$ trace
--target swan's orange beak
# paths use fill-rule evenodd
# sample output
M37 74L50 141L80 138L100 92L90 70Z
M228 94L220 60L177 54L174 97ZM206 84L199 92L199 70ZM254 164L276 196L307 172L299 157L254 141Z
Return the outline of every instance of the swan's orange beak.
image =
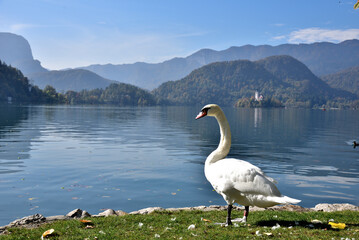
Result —
M206 116L207 115L207 111L201 111L196 117L195 119L198 119Z

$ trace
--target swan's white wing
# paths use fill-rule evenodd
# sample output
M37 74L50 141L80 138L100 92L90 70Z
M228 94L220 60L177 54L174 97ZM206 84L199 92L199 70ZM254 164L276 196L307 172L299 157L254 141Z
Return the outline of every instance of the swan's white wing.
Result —
M249 196L261 196L265 197L270 196L280 197L281 194L275 185L273 179L266 176L261 169L245 161L236 159L224 159L210 165L206 171L206 176L213 186L217 192L229 198L237 199L241 197Z

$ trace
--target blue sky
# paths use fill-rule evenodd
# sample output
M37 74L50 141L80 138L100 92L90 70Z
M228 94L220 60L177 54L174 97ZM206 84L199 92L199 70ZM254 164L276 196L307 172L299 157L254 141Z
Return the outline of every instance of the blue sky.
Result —
M185 57L203 48L210 48L216 50L222 50L234 46L240 46L248 44L257 45L267 44L276 45L287 43L310 43L319 41L340 42L348 39L359 38L359 11L352 8L357 0L316 0L312 1L306 0L295 1L283 0L260 1L256 0L134 0L0 0L0 32L9 32L24 36L29 42L32 48L34 58L40 60L43 66L52 70L85 66L92 64L115 64L132 63L140 61L152 63L160 62L176 57Z

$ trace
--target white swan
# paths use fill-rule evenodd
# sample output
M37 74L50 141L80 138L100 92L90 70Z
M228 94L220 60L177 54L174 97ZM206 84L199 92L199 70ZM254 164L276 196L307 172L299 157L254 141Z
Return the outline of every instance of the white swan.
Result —
M225 158L230 150L231 142L231 134L229 124L223 112L219 106L215 104L210 104L203 107L201 111L196 118L197 119L207 116L215 117L218 122L220 129L220 142L217 149L208 156L205 163L205 175L207 179L218 193L223 196L228 205L228 212L226 224L232 225L231 216L232 205L235 203L245 206L244 217L236 221L246 222L249 211L249 206L268 207L280 204L295 204L302 201L281 195L275 184L275 180L265 175L261 169L248 162L242 160L230 158Z

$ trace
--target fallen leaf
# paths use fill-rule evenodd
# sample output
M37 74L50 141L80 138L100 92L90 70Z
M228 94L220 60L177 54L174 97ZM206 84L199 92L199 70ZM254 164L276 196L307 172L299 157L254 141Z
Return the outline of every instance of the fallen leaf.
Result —
M54 229L50 229L46 231L42 234L42 235L41 239L45 238L50 235L54 233L55 230Z
M90 224L93 222L90 220L80 219L82 220L78 220L82 223Z
M344 229L346 227L345 223L338 223L330 222L327 224L332 225L330 226L334 229Z
M211 222L211 220L205 219L203 217L202 221L209 222Z

